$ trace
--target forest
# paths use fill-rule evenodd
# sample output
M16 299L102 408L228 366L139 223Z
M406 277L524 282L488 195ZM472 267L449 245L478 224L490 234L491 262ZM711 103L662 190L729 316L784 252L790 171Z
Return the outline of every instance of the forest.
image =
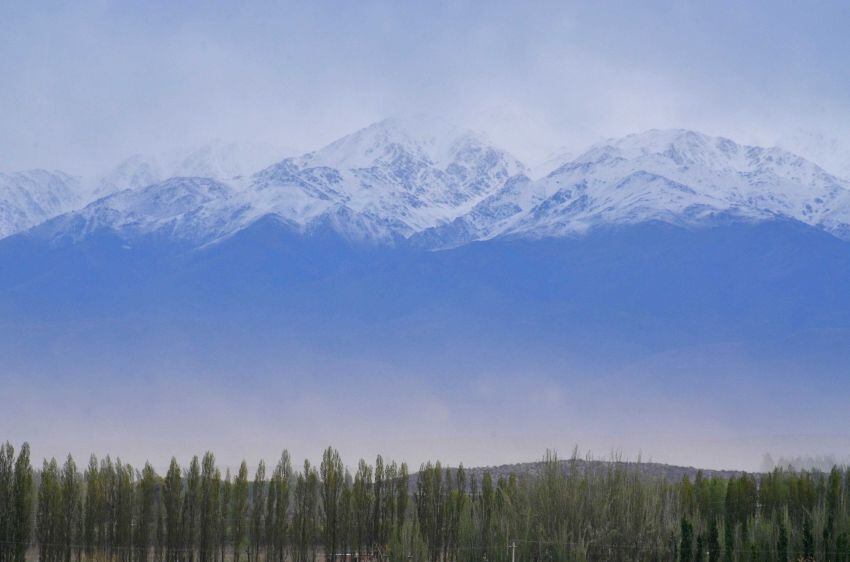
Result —
M411 474L406 463L386 462L379 455L372 465L362 459L350 470L333 447L325 450L318 466L306 461L296 468L286 450L273 466L260 461L251 475L244 460L234 474L217 466L213 453L195 456L184 467L174 458L165 474L158 474L149 462L139 469L116 459L91 457L82 469L70 455L61 463L52 458L33 468L27 443L17 451L7 442L0 450L0 562L85 562L372 562L552 562L594 560L633 561L850 561L850 470L834 467L828 472L776 468L769 473L706 477L701 470L676 482L644 473L638 463L610 462L600 469L584 470L576 454L565 462L548 452L535 472L494 476L486 469L467 470L428 462Z

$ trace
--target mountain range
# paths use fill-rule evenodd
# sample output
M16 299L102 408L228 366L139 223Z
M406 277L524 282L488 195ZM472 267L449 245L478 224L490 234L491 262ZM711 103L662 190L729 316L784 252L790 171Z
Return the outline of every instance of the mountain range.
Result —
M137 435L136 421L153 417L182 428L224 420L236 443L248 438L237 429L256 412L274 412L282 428L292 416L311 419L310 439L337 443L352 416L361 416L376 434L457 436L459 427L485 427L519 449L556 427L586 435L636 433L633 443L668 442L669 420L676 419L686 448L693 434L807 435L846 424L846 397L850 389L850 183L795 154L683 130L653 130L599 143L574 156L548 159L549 173L527 166L480 135L435 119L386 119L305 155L278 158L252 167L231 144L188 151L189 156L135 157L97 178L80 178L59 172L37 171L0 175L0 386L18 398L7 417L27 428L42 427L39 411L46 404L84 428L92 420L133 420L125 430ZM154 435L172 430L154 425Z
M285 159L248 174L244 153L252 153L254 162L266 155L223 142L183 154L166 166L140 156L131 157L101 177L87 182L60 172L35 171L0 175L0 235L7 236L38 226L29 235L76 241L94 231L109 230L130 241L137 236L159 233L200 247L232 235L262 219L272 217L303 233L328 228L353 241L396 244L406 241L434 249L499 238L546 238L578 235L599 227L657 222L693 227L727 221L755 222L782 219L800 222L843 239L850 237L850 183L785 150L739 145L731 140L683 130L653 130L599 143L534 181L525 165L481 136L435 119L387 119L345 137L317 151Z
M127 331L140 316L161 332L203 317L220 329L206 335L214 339L239 325L242 336L262 325L271 341L284 336L301 347L339 345L353 352L394 353L410 345L422 353L435 343L460 353L467 344L487 349L498 343L565 349L581 355L596 349L604 358L662 352L715 345L771 345L784 350L839 343L850 331L850 296L844 288L850 271L850 184L803 158L781 149L740 145L731 140L684 130L655 130L600 142L535 180L527 166L480 135L431 117L383 120L308 154L286 158L249 173L235 145L221 144L169 159L131 158L100 178L82 179L58 172L33 171L0 176L2 199L0 254L0 306L11 356L51 339L96 329L104 315Z

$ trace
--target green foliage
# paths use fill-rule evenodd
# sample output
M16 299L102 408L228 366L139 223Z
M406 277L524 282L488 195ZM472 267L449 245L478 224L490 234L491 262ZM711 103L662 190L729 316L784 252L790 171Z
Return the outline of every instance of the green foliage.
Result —
M679 558L680 562L693 562L694 558L693 543L693 526L691 525L686 517L682 517L680 527L680 537Z
M550 452L534 472L515 474L445 467L438 462L422 464L418 474L410 476L406 464L387 463L379 456L373 466L360 459L353 477L334 448L325 450L318 470L308 461L295 473L286 450L267 479L264 463L259 463L252 483L243 460L235 478L223 477L212 453L193 458L185 470L173 458L163 479L149 463L139 472L118 460L91 458L81 475L70 455L61 467L55 459L45 460L41 471L34 475L25 443L17 457L9 443L0 448L0 562L24 562L30 543L41 562L171 562L238 562L246 554L251 562L314 562L346 554L345 562L380 560L390 562L511 562L632 561L662 560L752 562L815 560L850 562L850 483L847 470L834 469L828 473L778 469L763 475L741 474L727 480L699 472L676 483L648 475L639 463L583 463L575 457L563 462Z
M13 549L8 546L12 544L16 521L14 507L14 467L15 459L13 446L7 442L0 449L0 562L11 562L13 555Z
M324 452L320 468L321 490L321 507L323 543L328 550L332 561L336 559L340 542L340 503L342 491L344 484L344 469L338 451L329 447Z
M233 486L233 506L232 510L233 514L233 552L234 562L239 562L242 552L245 547L246 535L246 523L248 511L248 471L246 462L243 459Z

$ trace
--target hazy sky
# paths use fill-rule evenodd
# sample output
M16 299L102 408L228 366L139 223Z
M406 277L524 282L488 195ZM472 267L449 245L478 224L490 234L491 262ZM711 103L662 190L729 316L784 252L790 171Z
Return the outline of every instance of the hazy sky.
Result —
M0 172L45 166L85 174L99 171L136 152L153 153L216 139L270 143L284 151L313 149L387 116L427 113L481 130L530 164L556 151L575 151L598 139L653 128L684 127L764 145L782 144L829 166L850 169L850 1L661 2L649 0L614 2L385 1L219 2L210 1L66 2L3 0L0 4ZM845 394L785 383L761 410L745 403L748 397L764 392L747 378L728 382L746 390L737 401L707 401L708 390L696 383L682 390L687 408L659 393L658 404L634 400L643 378L611 399L609 387L587 389L593 405L608 402L608 409L589 413L581 395L546 371L529 376L523 367L499 373L504 380L464 379L457 393L431 387L410 375L417 399L352 424L349 394L333 395L332 416L311 434L281 435L282 431L322 409L319 388L270 388L281 396L291 394L291 408L273 410L271 392L239 394L223 383L189 391L167 376L114 388L106 383L76 388L85 397L68 401L68 386L49 379L39 388L25 372L0 371L0 388L18 388L7 437L34 440L35 456L61 453L67 442L80 444L75 453L118 452L133 437L135 462L147 457L165 464L166 452L219 447L225 461L273 459L268 443L285 441L299 455L316 457L326 443L345 444L347 457L382 451L418 462L432 455L473 464L532 459L552 444L566 453L575 442L604 454L613 449L674 462L756 468L764 450L788 454L848 450L847 433L816 436L823 422L848 428ZM166 441L156 425L143 439L134 433L143 415L179 426ZM517 405L514 380L533 381L542 391ZM788 417L801 393L816 416ZM195 418L179 410L188 394L196 401ZM37 403L57 404L59 415L43 417ZM809 373L806 365L789 371L788 380L798 381ZM221 443L198 443L197 435L211 430ZM643 366L644 370L679 373L677 365ZM692 425L666 423L696 412ZM417 408L428 418L398 422ZM536 412L520 424L510 410ZM709 382L687 359L690 376ZM487 435L457 428L486 427ZM86 435L94 420L103 432ZM734 371L710 365L703 371ZM469 409L459 396L478 404Z
M0 9L0 171L46 166L83 174L108 165L132 153L200 143L213 139L268 142L283 147L311 149L388 115L431 112L487 132L492 138L531 163L560 148L574 150L597 139L650 128L689 127L750 142L789 145L821 159L841 159L850 127L850 9L846 2L515 2L235 2L29 2L6 0Z

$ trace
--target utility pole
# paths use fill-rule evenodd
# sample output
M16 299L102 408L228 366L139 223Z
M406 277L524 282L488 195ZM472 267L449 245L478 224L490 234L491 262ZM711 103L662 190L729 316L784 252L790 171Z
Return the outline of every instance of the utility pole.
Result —
M512 541L511 545L509 547L511 550L511 562L516 562L515 558L516 548L516 542Z

